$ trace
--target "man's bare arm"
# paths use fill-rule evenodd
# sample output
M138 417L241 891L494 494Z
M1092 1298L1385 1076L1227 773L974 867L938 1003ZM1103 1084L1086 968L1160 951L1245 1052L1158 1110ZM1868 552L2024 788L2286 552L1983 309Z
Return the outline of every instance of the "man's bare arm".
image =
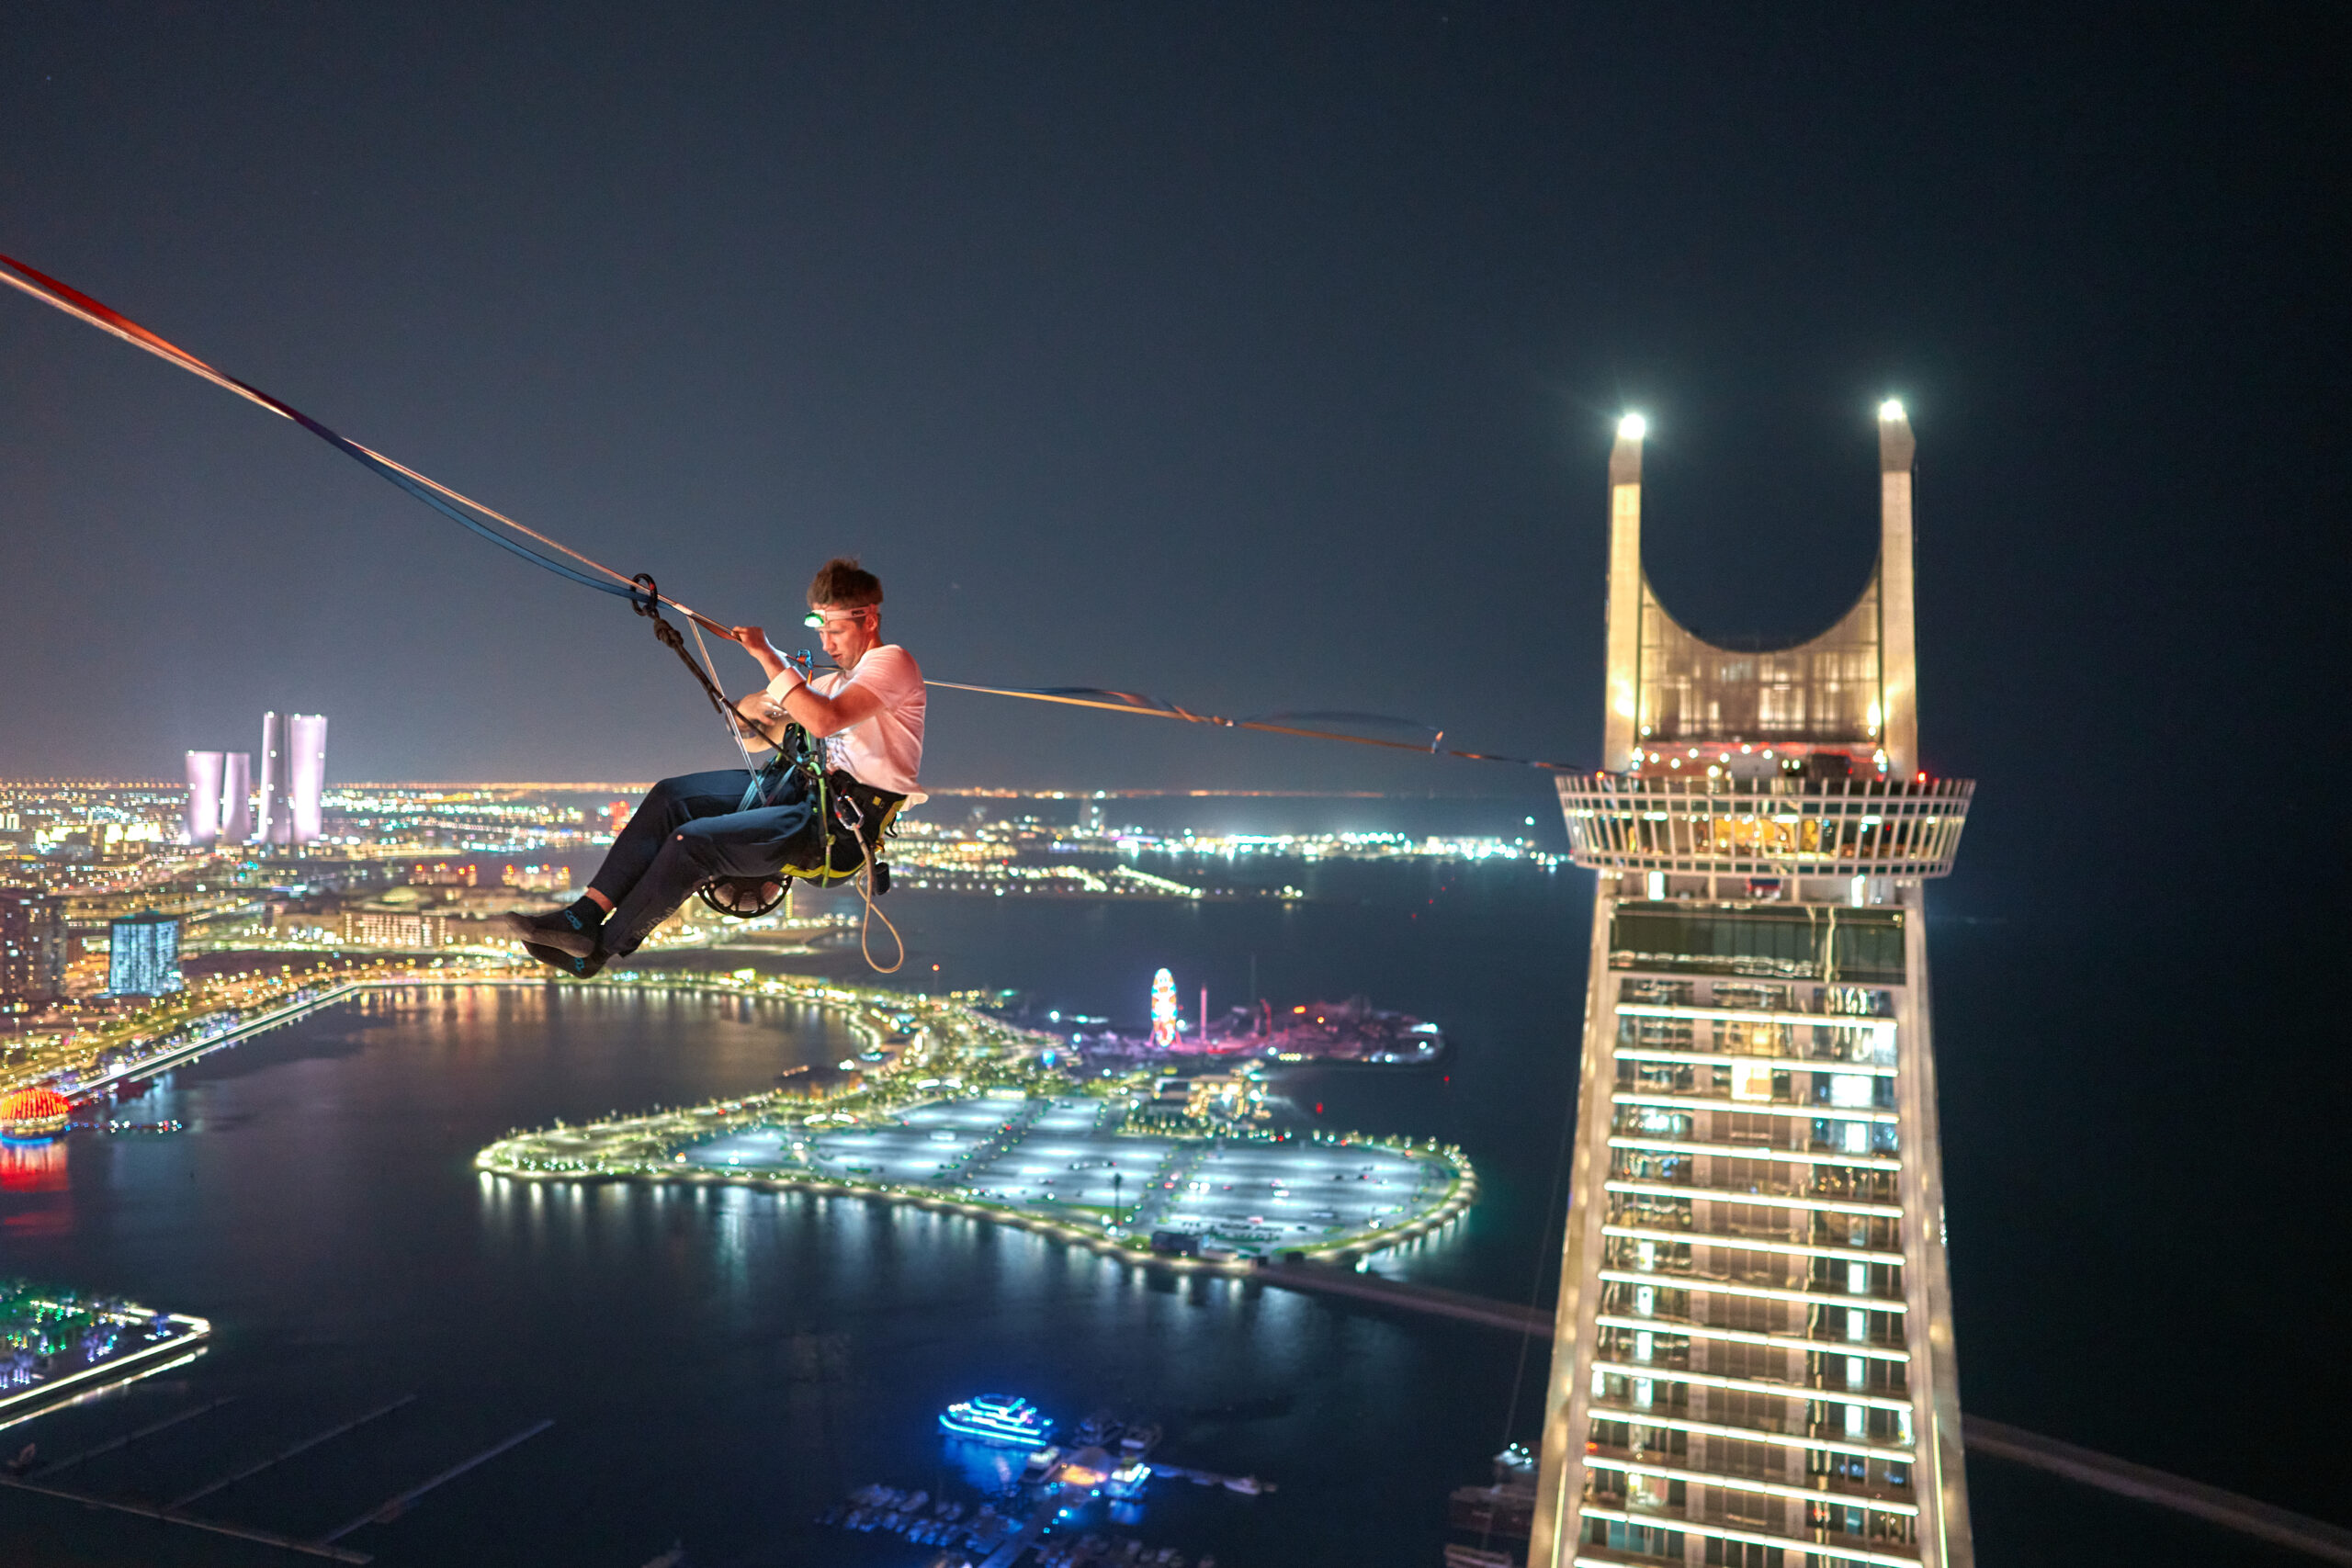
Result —
M852 683L830 697L818 694L803 682L791 686L780 700L763 692L744 700L769 703L779 722L786 716L801 725L812 738L822 739L870 718L883 710L883 700L875 691Z
M758 626L737 626L730 628L729 636L745 649L760 664L767 679L772 681L786 669L786 660L774 647L763 629Z
M745 695L734 705L738 731L753 750L762 749L776 744L772 735L780 735L786 720L782 709L763 688Z

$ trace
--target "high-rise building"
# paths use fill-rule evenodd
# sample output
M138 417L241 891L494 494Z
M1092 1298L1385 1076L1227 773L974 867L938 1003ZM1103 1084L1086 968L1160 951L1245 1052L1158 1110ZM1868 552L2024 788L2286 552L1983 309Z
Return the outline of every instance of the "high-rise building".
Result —
M257 793L259 805L256 841L269 846L290 843L292 824L287 788L288 778L285 727L282 715L274 711L265 712L262 747L258 756Z
M221 790L222 818L220 837L222 841L243 844L254 838L253 784L252 759L249 753L226 753L224 757Z
M258 790L260 801L259 841L272 846L313 842L320 835L320 800L323 779L327 718L318 715L281 715L273 711L265 714Z
M16 1007L62 997L65 990L65 971L68 960L68 926L62 899L33 889L0 887L0 1006Z
M191 750L186 753L186 773L188 795L185 818L184 841L194 846L214 843L220 837L223 775L223 752Z
M321 803L325 765L327 722L325 715L288 715L287 726L287 766L291 841L298 844L315 842L322 830Z
M1940 1177L1923 884L1950 871L1973 785L1929 777L1918 767L1913 619L1912 431L1899 404L1880 410L1882 550L1871 584L1852 611L1819 638L1769 653L1709 646L1671 619L1641 570L1641 422L1629 416L1612 452L1603 771L1559 782L1574 860L1598 874L1571 1188L1530 1566L1642 1562L1964 1568L1972 1562Z
M109 923L108 991L113 994L155 996L182 989L179 958L180 920L175 917L151 912L115 919Z

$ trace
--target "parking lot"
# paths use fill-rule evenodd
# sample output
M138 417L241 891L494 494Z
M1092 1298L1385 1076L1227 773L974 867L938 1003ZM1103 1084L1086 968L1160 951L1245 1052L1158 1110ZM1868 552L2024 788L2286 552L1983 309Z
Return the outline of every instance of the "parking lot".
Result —
M1116 1132L1120 1113L1105 1101L1079 1098L1035 1101L980 1097L937 1102L905 1112L893 1125L808 1129L768 1127L726 1133L685 1148L684 1165L748 1171L764 1169L908 1186L927 1186L1039 1213L1109 1224L1115 1219L1133 1230L1163 1229L1199 1234L1207 1244L1248 1250L1329 1245L1396 1224L1437 1205L1447 1190L1451 1173L1442 1161L1392 1151L1299 1142L1273 1144Z

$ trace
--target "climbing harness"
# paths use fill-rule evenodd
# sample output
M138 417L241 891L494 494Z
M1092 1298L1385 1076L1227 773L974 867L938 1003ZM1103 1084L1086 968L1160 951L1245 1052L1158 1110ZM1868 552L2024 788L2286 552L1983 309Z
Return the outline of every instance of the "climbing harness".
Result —
M650 573L634 576L630 602L637 614L651 620L656 639L673 651L695 680L742 754L750 781L738 809L746 811L785 804L797 793L814 801L810 823L787 845L785 862L770 875L717 877L696 889L701 902L720 915L749 919L767 915L783 904L795 878L821 887L854 880L865 904L860 950L877 973L895 973L906 959L903 940L873 901L889 890L888 865L876 855L882 839L895 833L895 821L908 797L864 784L843 770L827 768L823 749L798 723L787 722L779 734L743 715L727 698L695 627L698 659L686 651L684 635L660 613L665 601ZM870 953L870 925L878 917L897 945L899 957L886 969ZM742 739L747 728L774 749L766 762L755 768ZM804 649L794 660L806 675L810 658Z

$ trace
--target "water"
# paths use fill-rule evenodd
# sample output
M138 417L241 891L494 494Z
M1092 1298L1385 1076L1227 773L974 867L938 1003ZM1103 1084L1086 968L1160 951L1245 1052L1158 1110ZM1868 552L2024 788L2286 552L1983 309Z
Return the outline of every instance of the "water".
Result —
M1447 1489L1476 1477L1507 1435L1532 1440L1544 1359L1498 1333L1210 1280L1176 1283L975 1222L836 1199L722 1190L506 1189L470 1170L473 1152L510 1127L743 1092L846 1046L819 1016L788 1008L550 988L379 994L180 1069L119 1115L188 1122L182 1135L72 1139L57 1169L14 1166L0 1201L0 1267L209 1315L219 1333L210 1354L127 1395L11 1431L56 1455L226 1393L237 1403L74 1473L85 1488L167 1497L403 1393L419 1397L399 1414L206 1501L218 1516L302 1536L330 1528L546 1416L555 1427L347 1541L387 1563L639 1564L682 1537L696 1564L925 1563L931 1550L814 1527L810 1517L856 1483L960 1486L930 1422L949 1399L1004 1388L1070 1418L1106 1404L1164 1421L1171 1459L1279 1483L1264 1498L1161 1487L1129 1533L1227 1563L1434 1563ZM2312 1177L2265 1140L2279 1124L2229 1103L2208 1114L2194 1168L2127 1175L2168 1145L2219 996L2150 942L2087 980L2029 925L1943 923L1933 930L1964 1396L1984 1413L2323 1513L2329 1501L2322 1460L2210 1441L2338 1396L2343 1375L2316 1361L2290 1390L2230 1371L2253 1344L2309 1350L2266 1322L2326 1315L2328 1277L2256 1250L2300 1227L2196 1192L2248 1160ZM1301 1118L1461 1142L1486 1179L1472 1216L1383 1266L1461 1290L1549 1303L1558 1222L1557 1160L1580 1026L1589 880L1571 871L1400 863L1318 867L1311 903L1182 903L894 896L915 987L1015 987L1034 1010L1135 1014L1157 966L1218 1009L1258 989L1278 1002L1354 993L1442 1021L1458 1049L1434 1071L1300 1071L1285 1085ZM1987 1461L1971 1469L1987 1562L2290 1561L2248 1542ZM300 1561L263 1549L0 1492L0 1561L209 1565ZM2168 1229L2185 1202L2251 1240L2231 1269Z

